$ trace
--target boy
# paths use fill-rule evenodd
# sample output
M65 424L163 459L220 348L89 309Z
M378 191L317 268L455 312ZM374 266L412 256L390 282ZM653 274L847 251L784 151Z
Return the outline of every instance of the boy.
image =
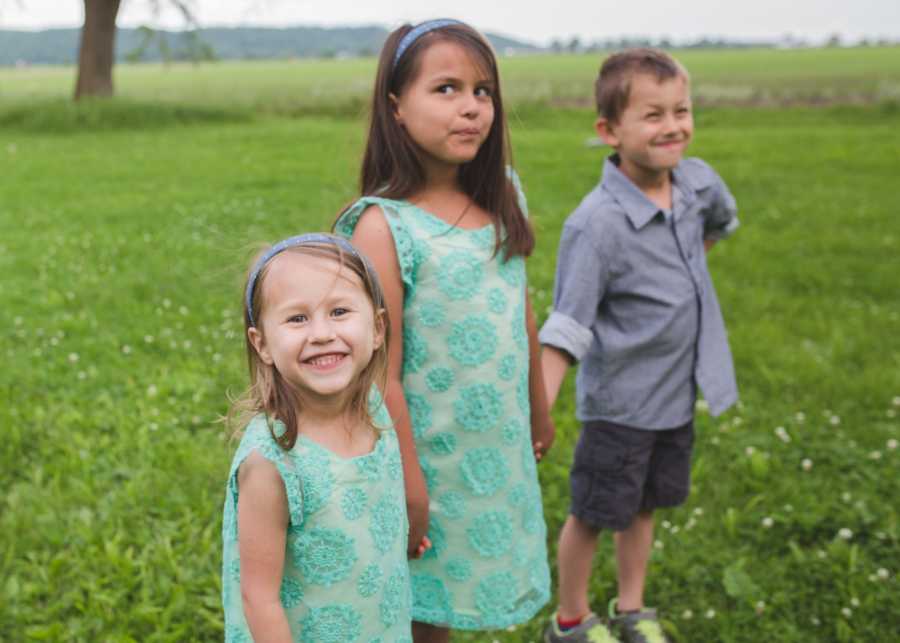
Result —
M605 161L601 183L589 193L564 224L558 256L553 311L539 334L549 404L554 402L568 366L580 361L576 384L578 418L583 424L571 472L571 509L559 539L559 608L545 634L546 643L618 641L588 606L588 586L599 530L615 531L619 596L610 602L610 625L628 643L657 643L665 640L654 610L644 609L643 592L653 533L653 509L681 505L688 495L696 386L701 388L712 414L719 415L737 400L737 389L724 325L703 252L738 227L735 201L718 175L701 160L682 157L693 132L688 76L684 68L663 51L636 48L618 53L605 60L596 83L597 133L616 152Z

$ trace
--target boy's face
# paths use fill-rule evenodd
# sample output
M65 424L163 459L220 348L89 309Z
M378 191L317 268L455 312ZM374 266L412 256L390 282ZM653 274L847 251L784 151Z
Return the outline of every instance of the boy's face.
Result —
M620 168L629 175L632 170L644 175L650 175L668 171L675 167L682 158L693 134L693 122L688 80L680 77L659 81L652 75L638 74L632 80L628 103L617 123L613 123L603 118L598 119L597 130L601 138L618 152L621 162Z

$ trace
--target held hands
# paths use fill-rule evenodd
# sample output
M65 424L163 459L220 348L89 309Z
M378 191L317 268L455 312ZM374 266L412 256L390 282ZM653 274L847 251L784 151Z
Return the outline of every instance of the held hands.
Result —
M432 545L427 537L429 522L429 500L427 487L420 469L416 465L415 470L419 475L412 474L406 482L407 508L409 523L409 532L407 552L409 558L418 558ZM424 543L428 543L426 547L422 549Z
M409 555L409 558L416 559L422 558L427 550L429 550L432 546L431 542L426 535L424 536L421 541L417 548Z
M540 462L544 456L551 448L555 438L555 426L549 414L546 414L544 418L538 419L533 417L531 435L534 454L536 461Z

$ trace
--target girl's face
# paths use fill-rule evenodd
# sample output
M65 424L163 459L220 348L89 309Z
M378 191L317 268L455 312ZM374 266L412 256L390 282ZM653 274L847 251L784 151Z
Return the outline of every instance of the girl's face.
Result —
M382 316L376 312L358 276L332 259L288 251L277 255L270 263L262 288L262 309L258 327L248 329L250 340L263 362L276 368L283 378L302 394L308 403L337 403L369 363L374 352L384 340Z
M472 160L488 136L494 119L494 106L492 98L494 83L486 71L480 67L471 53L454 41L441 40L428 47L420 56L418 73L403 89L399 96L391 96L395 110L394 117L426 155L426 164L457 166Z

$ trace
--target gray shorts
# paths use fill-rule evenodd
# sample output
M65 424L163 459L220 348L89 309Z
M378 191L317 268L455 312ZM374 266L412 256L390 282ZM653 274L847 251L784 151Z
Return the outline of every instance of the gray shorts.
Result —
M570 513L591 527L619 531L627 529L638 512L681 505L689 495L692 445L694 437L693 421L679 428L664 430L642 430L602 421L584 423L575 451L574 460L570 475L571 493Z

